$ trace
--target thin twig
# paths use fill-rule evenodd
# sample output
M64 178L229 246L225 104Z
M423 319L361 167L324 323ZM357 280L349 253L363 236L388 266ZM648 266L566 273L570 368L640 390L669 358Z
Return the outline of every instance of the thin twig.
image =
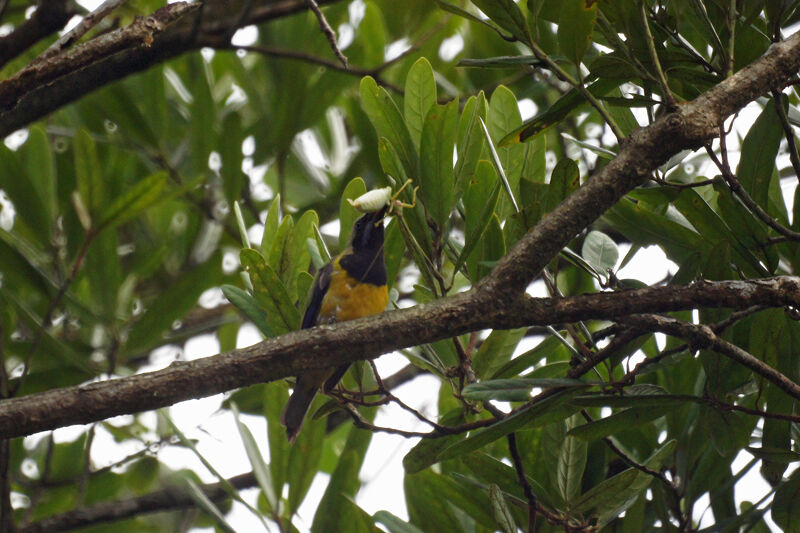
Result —
M796 399L800 399L800 386L784 374L760 360L741 348L719 337L709 326L688 323L670 317L652 314L642 314L629 316L625 321L638 327L652 331L659 331L666 334L687 340L691 349L710 349L741 364L764 378L789 395Z
M314 13L318 20L320 28L328 41L333 52L346 69L348 65L347 59L338 47L336 35L332 28L330 26L316 1L314 0L306 0L306 2Z
M518 480L523 489L523 492L528 503L528 525L527 532L532 533L536 531L536 527L535 523L536 519L538 504L537 499L527 478L517 444L516 439L516 434L513 432L507 435L507 440L511 457L517 474Z
M31 62L29 66L41 62L57 55L77 41L91 29L104 19L106 16L126 2L128 0L106 0L103 4L86 16L74 27L63 35L55 42Z
M784 132L785 137L787 141L787 147L789 154L790 160L794 169L796 178L800 181L800 156L798 153L794 132L789 121L787 114L783 106L784 96L780 90L775 89L771 92L775 101L775 109Z
M719 169L724 180L725 180L732 192L737 195L745 206L749 208L751 212L763 222L786 238L795 241L800 241L800 233L792 230L782 225L765 211L749 194L741 184L726 162L721 161L716 155L710 145L706 145L706 149L709 156Z
M668 81L661 65L655 45L655 41L650 29L646 8L644 0L640 0L639 3L642 26L645 32L645 36L647 43L651 61L656 72L656 77L662 91L662 96L666 103L668 110L674 110L676 103L674 96L669 88Z
M59 306L67 291L76 278L83 264L86 254L91 243L97 234L90 228L86 233L84 241L74 260L72 268L68 276L63 282L54 298L52 299L34 339L26 355L23 365L21 374L14 385L9 387L9 397L13 397L18 392L30 370L33 356L40 346L43 339L46 334L46 330L50 327L54 313Z

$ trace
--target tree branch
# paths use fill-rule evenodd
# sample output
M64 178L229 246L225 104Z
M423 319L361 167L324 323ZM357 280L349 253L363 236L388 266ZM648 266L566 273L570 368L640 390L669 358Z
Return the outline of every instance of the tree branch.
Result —
M44 533L54 531L67 531L101 523L120 520L153 512L160 512L192 507L196 505L195 500L185 487L176 485L138 497L95 504L43 519L18 529L16 533ZM258 485L253 473L246 473L228 479L227 483L239 490ZM203 485L202 490L211 501L219 501L229 497L222 483Z
M202 9L195 10L171 24L166 30L155 36L149 46L132 46L112 54L84 58L85 66L81 69L69 72L47 83L26 87L26 91L10 108L0 111L0 138L110 83L144 70L169 59L204 46L218 46L229 41L231 31L244 26L266 22L308 9L306 0L277 0L253 8L243 21L238 12L206 20L201 17ZM162 10L175 10L194 5L187 2L177 2L166 6L150 16L154 16ZM50 68L59 69L60 57L54 59ZM96 38L81 46L95 47ZM329 4L339 0L318 1L318 4ZM3 57L3 46L0 40L0 64ZM5 81L0 83L0 92L4 91Z
M68 0L39 0L36 9L30 18L19 25L8 35L0 38L0 68L32 46L41 39L63 27L74 13Z
M561 323L592 319L611 319L655 310L659 312L707 307L744 308L759 304L769 306L800 305L800 277L779 277L762 280L723 282L701 282L683 287L664 287L554 299L526 299L500 307L495 306L496 292L487 286L434 302L362 319L289 333L252 346L189 362L176 362L164 370L55 390L23 397L0 401L0 437L14 437L73 424L89 423L117 415L140 412L249 385L301 374L306 371L374 357L393 350L488 328L508 329L527 325Z

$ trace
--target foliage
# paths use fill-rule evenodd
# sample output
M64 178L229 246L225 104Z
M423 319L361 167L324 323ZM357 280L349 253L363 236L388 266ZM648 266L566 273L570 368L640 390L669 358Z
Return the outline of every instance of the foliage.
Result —
M350 66L340 67L312 11L301 11L262 23L250 52L219 48L186 53L96 90L8 138L0 148L0 188L9 200L0 204L0 391L6 399L152 369L150 354L204 334L216 337L221 353L234 348L241 325L251 322L266 339L298 329L315 269L343 247L357 214L346 201L373 187L392 185L409 205L387 224L385 252L394 304L405 306L449 297L480 282L525 233L615 157L625 137L746 67L800 20L800 2L511 0L459 2L332 1L322 10L331 26L354 37L343 49ZM368 363L357 364L343 382L347 391L378 391L370 396L348 395L361 414L353 424L339 401L319 397L295 445L289 445L278 423L288 384L274 382L235 391L222 406L234 413L260 495L254 512L287 532L317 473L331 477L314 517L304 517L312 531L465 531L611 531L768 529L766 516L786 531L798 531L800 420L796 400L754 371L688 340L643 330L581 376L569 370L609 346L625 323L595 320L540 328L475 332L403 351L410 365L441 380L435 418L422 428L430 432L404 457L407 521L383 510L371 516L356 504L378 400L400 403ZM759 99L756 119L738 137L727 128L710 151L681 152L575 238L551 261L534 286L553 298L645 286L646 280L619 278L622 265L665 272L658 286L675 287L697 280L732 280L793 274L799 271L800 199L783 200L800 169L793 129L799 122L795 86ZM227 484L212 499L193 471L174 472L157 458L162 446L179 446L201 453L166 415L154 427L144 415L98 422L69 443L42 436L9 441L7 477L15 497L14 523L26 524L102 502L140 496L177 483L198 515L164 504L165 513L138 515L90 530L171 531L185 524L231 530L226 515L239 487ZM746 310L688 309L669 315L701 325L800 383L800 328L793 313L760 307ZM94 463L93 437L101 430L125 445L143 448L109 471ZM123 25L158 8L162 3L141 0L118 12ZM3 67L5 79L30 62L49 44L46 39ZM757 467L772 489L753 496L740 481ZM252 435L239 412L266 418L268 435ZM642 250L653 245L663 251L668 265L644 265ZM3 21L19 27L24 1L11 0ZM268 442L269 457L260 457L257 442ZM323 231L338 220L342 235Z

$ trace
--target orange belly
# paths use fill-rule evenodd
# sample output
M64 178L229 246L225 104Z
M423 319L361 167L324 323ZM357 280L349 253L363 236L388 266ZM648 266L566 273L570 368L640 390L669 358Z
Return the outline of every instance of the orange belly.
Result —
M331 276L329 288L321 304L319 323L326 323L351 320L380 313L385 310L388 300L388 291L386 286L379 286L366 283L360 283L345 271L335 268Z

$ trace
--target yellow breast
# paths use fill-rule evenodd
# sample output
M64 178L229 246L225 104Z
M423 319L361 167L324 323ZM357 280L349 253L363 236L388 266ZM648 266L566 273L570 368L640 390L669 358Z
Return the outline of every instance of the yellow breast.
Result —
M385 309L388 302L388 291L386 285L378 286L367 283L361 283L351 276L344 270L335 265L334 270L331 275L329 288L322 302L319 323L351 320L380 313Z

